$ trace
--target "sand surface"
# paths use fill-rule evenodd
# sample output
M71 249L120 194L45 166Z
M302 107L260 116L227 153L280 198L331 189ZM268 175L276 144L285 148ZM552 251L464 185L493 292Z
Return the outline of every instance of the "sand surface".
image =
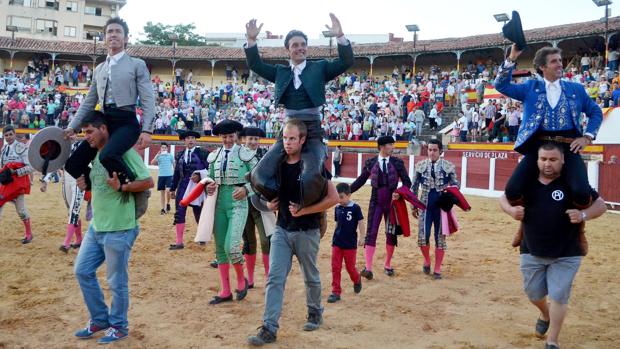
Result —
M304 285L296 260L288 281L277 343L268 348L541 348L544 343L533 336L533 325L538 315L521 290L521 277L518 265L519 253L508 245L518 224L502 213L494 199L469 197L473 210L469 213L459 212L461 231L449 238L443 273L445 278L439 281L432 280L421 272L422 258L414 238L400 239L393 263L397 275L391 278L381 273L385 252L385 240L381 232L374 266L376 279L364 282L362 294L354 295L350 281L344 272L342 302L325 305L324 324L319 331L307 333L301 330L306 315ZM264 277L261 264L257 265L256 287L244 301L211 307L207 303L218 289L218 272L207 265L214 256L214 244L201 247L192 243L196 224L187 224L186 249L179 251L166 250L175 237L171 214L160 216L158 193L154 193L148 214L141 220L143 228L134 247L130 263L130 338L113 346L117 348L244 348L247 335L254 334L261 323L264 300ZM73 338L73 332L84 326L89 317L72 269L77 250L65 254L57 250L65 235L66 212L58 184L50 184L47 194L39 192L37 182L26 202L32 216L35 237L31 245L20 245L23 228L12 205L6 206L0 221L0 348L88 348L96 346L93 340L81 341ZM620 215L609 214L587 224L591 255L585 258L575 283L569 313L560 337L562 348L620 348L620 290L618 278L620 263ZM333 214L330 210L328 234L322 241L319 258L324 302L331 291L330 253ZM353 196L367 216L369 190L368 186ZM107 297L109 293L105 281L105 266L98 273ZM363 253L358 249L358 268L362 267Z

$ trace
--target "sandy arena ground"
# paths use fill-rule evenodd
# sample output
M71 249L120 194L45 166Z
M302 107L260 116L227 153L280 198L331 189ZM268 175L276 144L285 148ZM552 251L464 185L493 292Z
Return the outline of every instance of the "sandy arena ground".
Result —
M296 263L289 278L277 344L267 347L277 348L542 348L544 343L533 336L533 325L538 315L521 290L521 278L518 265L519 254L508 245L518 224L499 211L497 200L469 197L474 209L469 213L458 213L462 230L449 239L442 281L433 281L421 271L422 258L414 238L401 239L393 263L397 276L390 278L381 273L385 240L380 238L375 263L375 280L364 282L362 294L354 295L350 281L344 272L342 302L325 305L324 324L319 331L307 333L301 330L306 314L303 281ZM160 216L159 197L156 192L151 199L150 211L142 221L143 229L134 247L130 265L130 338L113 346L117 348L245 348L246 336L255 333L261 322L264 298L264 278L261 265L257 266L256 288L242 301L213 307L207 304L218 288L218 274L207 265L214 255L213 243L203 247L192 244L196 224L187 224L186 250L170 251L166 249L173 240L172 214ZM36 183L27 201L32 217L35 237L31 245L21 246L22 228L12 205L6 206L0 221L0 348L87 348L96 346L93 340L79 341L72 334L86 323L88 315L73 273L74 249L67 255L57 250L64 237L66 212L58 184L51 184L47 194L40 193ZM609 214L587 225L591 253L584 261L575 283L570 310L561 335L562 348L620 348L620 290L617 277L620 264L619 215ZM331 291L330 255L333 218L330 211L328 235L321 241L320 260L324 302ZM365 188L353 196L367 214L369 188ZM105 267L98 274L108 297L109 293L104 281ZM362 267L363 254L358 250L358 267Z

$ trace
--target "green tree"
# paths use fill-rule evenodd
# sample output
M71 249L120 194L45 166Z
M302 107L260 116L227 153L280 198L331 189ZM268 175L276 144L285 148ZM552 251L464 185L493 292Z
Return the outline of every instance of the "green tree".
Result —
M140 44L168 46L172 45L172 41L169 36L175 34L178 36L177 45L182 46L202 46L206 45L206 41L204 37L194 32L196 28L194 23L187 24L165 25L161 23L154 23L149 21L144 27L144 33L147 39L138 41Z

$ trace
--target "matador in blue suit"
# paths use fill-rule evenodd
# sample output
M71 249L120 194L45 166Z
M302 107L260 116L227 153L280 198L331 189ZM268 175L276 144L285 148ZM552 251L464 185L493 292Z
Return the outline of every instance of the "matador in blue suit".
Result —
M534 65L541 78L529 80L518 84L512 83L512 73L515 63L521 53L514 44L507 59L500 67L495 83L497 91L509 97L522 102L524 107L523 116L515 144L515 150L524 155L508 182L505 189L506 198L514 205L520 205L528 183L535 182L538 175L537 150L543 142L556 142L564 145L564 172L576 207L585 208L591 204L590 189L587 176L587 170L579 154L596 136L602 122L602 112L599 106L590 98L581 84L561 80L563 73L561 50L557 48L545 47L535 52ZM587 119L587 126L583 127L584 115Z

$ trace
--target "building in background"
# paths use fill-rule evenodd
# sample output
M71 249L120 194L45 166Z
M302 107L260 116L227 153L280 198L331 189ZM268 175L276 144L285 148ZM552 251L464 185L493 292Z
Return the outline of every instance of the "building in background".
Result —
M76 41L85 41L92 40L95 32L102 33L105 22L111 17L117 16L121 8L126 4L127 0L0 0L0 36L10 36L14 33L16 38L27 38L47 40Z
M205 36L207 45L211 46L232 47L241 48L246 42L245 33L207 33ZM395 38L393 34L347 34L348 39L355 44L370 44L396 42L402 42L402 38ZM257 42L260 47L282 47L285 35L275 35L268 31L258 35ZM330 43L330 39L322 36L318 38L309 38L308 42L308 46L328 46ZM334 39L332 43L335 48L336 40Z

